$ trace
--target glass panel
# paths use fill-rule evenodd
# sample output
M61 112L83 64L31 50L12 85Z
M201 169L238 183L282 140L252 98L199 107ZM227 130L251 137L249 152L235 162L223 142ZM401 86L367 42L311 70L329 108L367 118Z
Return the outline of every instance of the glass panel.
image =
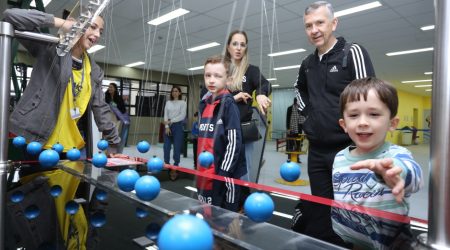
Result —
M130 107L130 115L135 116L136 114L136 108L134 107Z
M131 90L130 101L130 105L136 105L136 97L138 93L138 91L136 90Z

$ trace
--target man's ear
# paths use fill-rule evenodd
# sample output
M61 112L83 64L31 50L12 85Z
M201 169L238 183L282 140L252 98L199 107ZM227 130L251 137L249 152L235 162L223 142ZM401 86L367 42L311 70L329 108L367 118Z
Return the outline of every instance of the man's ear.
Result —
M396 115L396 117L392 118L390 121L389 131L395 131L395 130L397 127L399 123L399 119Z
M339 124L341 127L345 132L346 134L347 132L346 125L344 119L339 119Z

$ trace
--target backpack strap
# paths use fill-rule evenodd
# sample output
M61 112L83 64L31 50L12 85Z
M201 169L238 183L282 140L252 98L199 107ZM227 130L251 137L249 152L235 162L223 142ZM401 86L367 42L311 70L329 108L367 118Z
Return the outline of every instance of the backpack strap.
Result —
M348 54L350 49L353 44L352 42L346 42L344 46L343 52L344 50L344 55L342 64L342 68L345 69L347 67L348 61Z

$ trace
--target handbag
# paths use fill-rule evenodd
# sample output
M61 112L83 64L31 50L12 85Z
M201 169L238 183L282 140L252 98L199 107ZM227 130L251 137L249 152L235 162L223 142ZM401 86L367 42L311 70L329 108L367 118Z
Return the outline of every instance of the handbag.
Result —
M243 140L244 143L253 142L258 140L262 138L262 137L259 132L259 130L257 124L258 120L254 119L252 119L252 120L244 122L241 123L242 136Z

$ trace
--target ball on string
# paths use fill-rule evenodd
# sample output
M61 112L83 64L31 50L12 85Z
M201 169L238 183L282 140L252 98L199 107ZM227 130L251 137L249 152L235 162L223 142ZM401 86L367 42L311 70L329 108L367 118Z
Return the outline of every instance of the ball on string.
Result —
M244 204L244 209L245 213L252 221L259 222L265 222L271 218L274 210L274 203L270 196L265 193L260 192L256 192L248 196Z
M106 150L108 147L108 142L105 140L100 140L97 144L98 149L101 150Z
M39 162L42 167L55 167L59 160L60 160L59 155L56 151L51 149L47 149L47 150L42 151L39 156Z
M108 194L107 193L106 191L100 189L99 188L96 192L95 196L97 200L102 201L106 201L107 199Z
M117 176L117 184L120 190L127 192L134 190L136 181L139 179L139 174L135 170L129 169L124 169L126 170L122 170Z
M144 153L148 152L150 148L150 144L147 141L143 140L145 141L140 141L137 145L137 149L140 153Z
M57 197L61 194L62 191L62 187L59 185L53 185L50 190L50 192L51 196L56 198Z
M75 161L79 160L81 155L80 151L76 148L75 147L71 149L66 153L67 158L71 161Z
M68 214L72 215L76 214L79 208L79 204L73 200L69 201L68 201L65 206L65 210Z
M10 200L15 203L17 203L21 202L24 198L24 193L21 191L15 191L15 193L14 191L10 197Z
M212 231L208 224L203 220L195 216L187 214L176 215L164 224L158 236L158 245L159 249L164 250L168 249L173 250L190 250L213 249L213 236Z
M141 208L137 207L136 210L136 217L140 218L144 218L148 216L149 214L149 212Z
M42 149L42 145L38 142L32 141L34 142L30 142L27 146L27 150L28 154L32 155L36 155L40 153Z
M199 154L198 159L199 165L205 168L209 168L213 162L214 160L214 156L209 152L206 150Z
M154 241L156 241L158 237L159 232L160 234L161 226L159 224L155 223L150 223L146 228L145 236L151 240Z
M153 158L148 161L147 164L148 172L154 173L158 173L162 170L164 166L164 162L159 158L155 156L153 156Z
M21 148L25 146L26 145L26 141L24 137L20 136L16 136L13 140L13 145L17 148Z
M62 153L64 149L64 146L58 142L56 143L52 146L52 149L56 151L58 153Z
M99 228L105 225L106 223L106 214L105 216L104 212L96 211L90 218L90 222L93 227L98 228Z
M30 219L34 219L38 217L40 213L40 209L35 205L31 205L27 207L24 212L26 218L32 220Z
M290 182L296 181L300 176L301 175L301 171L300 166L296 163L292 162L289 160L286 161L286 162L282 164L279 171L280 173L280 175L285 181Z
M134 188L136 192L136 196L142 200L146 201L150 201L154 199L159 195L160 189L160 184L158 180L158 179L153 176L146 175L141 177L136 181L135 186Z
M105 154L103 153L97 153L93 155L92 161L93 165L98 168L102 168L106 166L107 162L107 158Z

